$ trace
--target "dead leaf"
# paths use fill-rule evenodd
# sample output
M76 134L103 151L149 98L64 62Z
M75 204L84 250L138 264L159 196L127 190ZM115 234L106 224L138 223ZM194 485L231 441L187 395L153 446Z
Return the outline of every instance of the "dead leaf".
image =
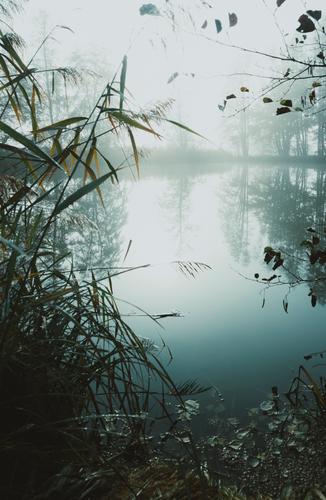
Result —
M238 19L236 14L234 13L229 13L229 25L230 27L234 27L238 22Z
M280 107L282 108L277 108L277 110L276 115L280 115L285 114L292 111L291 110L291 109L287 107Z
M216 19L215 20L215 24L217 32L218 33L220 33L222 30L222 24L220 20Z
M300 25L297 29L298 32L303 33L308 33L314 31L315 31L316 28L315 25L311 19L305 14L304 14L299 17L298 21L300 24Z

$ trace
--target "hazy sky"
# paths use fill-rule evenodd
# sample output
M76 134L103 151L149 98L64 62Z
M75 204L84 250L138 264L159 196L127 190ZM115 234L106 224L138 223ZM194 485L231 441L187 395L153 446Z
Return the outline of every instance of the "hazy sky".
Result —
M27 52L32 53L43 35L45 24L48 31L56 24L69 26L75 33L59 28L49 43L55 54L55 65L72 64L71 57L76 52L90 58L94 55L103 65L102 72L107 70L108 77L117 68L124 54L128 54L128 77L127 84L139 104L145 106L150 103L171 97L177 99L178 105L173 117L181 119L218 142L219 124L223 118L217 107L226 94L238 91L240 84L249 87L253 92L261 86L263 82L248 76L234 79L221 76L230 73L246 71L259 74L281 74L280 65L255 55L247 55L240 51L219 46L203 37L275 53L279 53L282 42L279 27L285 33L293 34L298 25L297 19L306 9L321 6L319 1L306 2L299 0L288 0L277 10L275 0L210 0L211 8L203 8L200 0L170 0L171 4L185 7L185 14L179 17L178 29L174 32L165 17L140 16L139 7L145 2L137 0L28 0L24 12L13 21L16 29L27 41ZM180 76L171 84L167 84L168 77L176 71L180 73L194 73L196 77ZM232 28L227 27L228 15L234 11L238 17L238 25ZM223 22L223 31L217 35L214 22L215 17ZM153 0L160 10L166 4L166 0ZM209 24L206 30L199 29L206 18ZM188 13L192 13L196 28L192 25ZM165 49L162 43L162 37L167 45ZM276 12L276 22L272 16Z

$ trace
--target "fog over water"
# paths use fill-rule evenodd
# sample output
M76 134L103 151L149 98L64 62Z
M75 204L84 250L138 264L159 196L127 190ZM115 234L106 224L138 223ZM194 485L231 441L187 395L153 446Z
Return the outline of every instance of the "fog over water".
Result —
M126 262L129 266L153 262L153 268L136 271L118 280L116 294L153 314L180 311L183 317L162 320L163 330L155 326L151 320L142 318L131 319L131 323L142 336L154 338L159 346L161 336L171 349L174 356L170 369L178 380L196 378L204 384L217 386L225 397L225 405L230 413L243 413L244 409L256 405L270 393L271 386L276 385L285 393L305 354L324 349L324 305L315 309L311 308L306 285L291 291L288 296L288 314L284 312L283 301L289 291L287 286L266 290L265 304L262 308L264 286L252 281L255 273L268 278L272 274L263 261L263 246L274 245L287 250L302 237L305 226L313 217L314 207L308 208L309 201L303 214L289 209L289 198L298 187L295 183L296 170L292 168L287 183L280 187L278 179L285 166L275 164L269 167L261 166L225 165L216 172L186 176L167 176L146 178L136 185L127 183L128 214L123 231L125 249L131 237L132 245ZM187 260L205 262L211 266L212 270L199 273L195 279L183 275L175 264L168 264L176 260ZM307 169L307 178L313 184L316 178L315 169ZM279 199L271 210L271 196ZM128 314L137 312L136 308L128 307ZM313 189L310 193L311 202L317 194ZM244 204L242 198L244 189L248 193ZM319 298L324 303L324 291Z
M311 308L308 285L267 287L267 282L273 272L264 262L264 247L271 246L297 259L282 273L289 282L298 274L308 280L310 271L301 264L300 243L307 238L306 229L325 224L325 164L312 156L325 157L325 132L321 143L317 136L322 128L319 116L298 110L290 116L275 116L280 99L292 98L301 107L301 96L307 93L304 80L295 87L291 79L278 91L271 84L287 74L289 63L254 53L258 51L287 58L287 44L293 43L300 14L308 8L314 8L314 2L289 1L276 10L274 1L212 0L210 9L200 1L174 1L176 17L140 15L141 0L72 0L66 1L30 0L22 13L13 18L12 25L26 40L26 56L32 55L46 35L51 32L49 39L38 55L37 61L50 67L78 66L86 76L84 90L68 86L67 94L73 96L68 112L82 113L94 105L96 95L121 67L123 56L129 58L126 83L128 102L142 110L169 101L168 118L182 123L201 134L203 138L172 126L163 126L161 139L137 130L135 136L143 154L139 180L133 164L123 176L119 186L106 187L104 191L113 204L105 217L102 245L113 251L112 263L117 266L152 265L115 279L115 294L129 303L120 302L122 309L139 335L161 342L160 336L174 354L169 370L179 380L196 378L203 384L217 386L224 396L226 409L231 414L242 414L246 408L259 404L275 385L284 393L305 355L325 348L324 324L326 288L318 284L318 307ZM147 317L133 317L138 307L152 314L180 313L180 317L162 319L163 330ZM212 269L198 269L195 278L181 271L179 261L203 263ZM109 139L105 146L114 159L119 158L118 145ZM65 101L63 96L61 101L53 103L53 120L57 119ZM318 112L322 112L323 87L316 86ZM238 23L232 28L228 26L228 13L237 13ZM93 250L90 246L84 255L86 265L91 267ZM169 1L154 2L162 13L169 8ZM130 141L127 135L120 142L130 154ZM223 31L217 37L215 21L222 20ZM265 286L254 279L256 272L266 280ZM261 100L266 94L271 99L269 105ZM295 47L299 58L302 45ZM245 51L229 45L250 49ZM201 28L206 20L208 29Z

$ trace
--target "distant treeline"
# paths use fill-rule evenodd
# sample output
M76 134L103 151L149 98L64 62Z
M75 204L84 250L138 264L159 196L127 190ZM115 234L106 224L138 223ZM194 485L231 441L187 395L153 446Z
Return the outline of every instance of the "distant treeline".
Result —
M185 168L198 169L202 170L205 165L205 171L217 168L225 168L243 163L259 165L282 164L286 164L291 166L304 165L308 167L313 166L326 167L326 158L315 155L300 156L290 155L266 155L238 156L221 150L187 149L172 148L174 149L167 149L144 150L140 161L141 169L141 173L145 174L156 173L165 173L167 172L176 174ZM20 157L4 151L0 151L0 167L2 175L10 175L22 178L30 175L28 165L22 161ZM120 150L114 148L110 150L110 156L111 162L116 169L123 160ZM37 167L38 160L31 157L29 161L30 164ZM129 168L125 167L125 172L121 171L122 177L128 174ZM100 161L100 165L104 172L107 166ZM57 178L59 174L57 171L53 176ZM130 158L130 166L132 167L133 162Z

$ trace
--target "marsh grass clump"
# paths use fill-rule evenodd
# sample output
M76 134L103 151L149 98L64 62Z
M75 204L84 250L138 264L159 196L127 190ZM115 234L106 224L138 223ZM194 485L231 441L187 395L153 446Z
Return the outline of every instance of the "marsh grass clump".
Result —
M105 286L97 283L94 276L91 282L82 284L73 275L65 276L55 269L39 271L37 259L32 272L26 278L26 272L30 263L27 255L15 255L16 250L11 250L1 285L5 288L1 311L1 409L0 414L1 464L6 482L1 484L4 498L22 498L28 484L29 499L60 473L60 483L70 482L79 469L100 471L105 463L107 468L114 449L122 460L145 453L149 407L159 395L148 386L148 375L160 380L168 389L174 385L157 359L144 348L143 344L122 319L111 291Z

